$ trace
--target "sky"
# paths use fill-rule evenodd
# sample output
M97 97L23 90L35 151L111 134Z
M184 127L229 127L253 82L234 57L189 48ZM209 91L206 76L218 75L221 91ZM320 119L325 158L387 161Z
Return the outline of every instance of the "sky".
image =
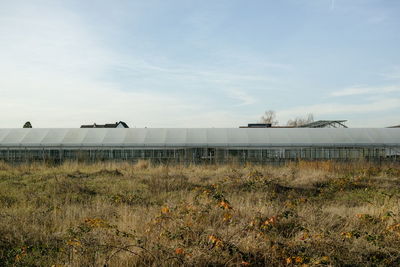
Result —
M236 127L259 121L265 110L275 110L280 125L285 125L288 120L312 113L315 119L347 119L349 127L383 127L400 124L400 0L229 0L106 0L0 0L0 128L20 128L28 120L35 127L78 127L83 124L125 121L131 127Z

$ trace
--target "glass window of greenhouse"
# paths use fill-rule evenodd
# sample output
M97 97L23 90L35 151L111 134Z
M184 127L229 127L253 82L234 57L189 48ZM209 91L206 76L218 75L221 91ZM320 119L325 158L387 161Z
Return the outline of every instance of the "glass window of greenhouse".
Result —
M28 128L25 129L0 129L0 160L11 162L49 161L60 162L67 160L92 161L112 160L117 161L137 161L141 159L157 162L202 163L253 162L257 163L280 162L299 160L351 160L400 161L400 128L378 128L362 129L340 128L240 128L193 128L189 129L181 128L164 129L148 128L143 129L119 128L40 129Z

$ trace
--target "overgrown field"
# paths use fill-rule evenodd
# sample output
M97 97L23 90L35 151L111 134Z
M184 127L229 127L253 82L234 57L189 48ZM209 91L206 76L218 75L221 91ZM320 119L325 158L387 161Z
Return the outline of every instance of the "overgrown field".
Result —
M173 265L198 266L221 265L236 266L344 266L400 266L400 169L398 165L376 166L365 163L342 164L327 162L299 162L280 167L247 165L201 166L152 166L147 162L140 162L135 165L124 163L102 163L91 165L76 163L66 163L60 166L32 165L11 166L4 163L0 164L0 266L169 266Z

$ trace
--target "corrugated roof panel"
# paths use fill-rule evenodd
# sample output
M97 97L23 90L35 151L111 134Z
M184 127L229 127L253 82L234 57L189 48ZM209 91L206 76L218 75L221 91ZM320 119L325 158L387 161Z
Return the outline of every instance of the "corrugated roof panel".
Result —
M181 129L178 128L174 129L168 129L166 133L166 137L165 144L168 145L184 146L187 142L187 129Z
M126 131L127 133L124 140L123 139L124 145L125 146L144 146L147 133L147 129L146 128L136 129L120 129L118 128L114 130L116 130L121 131L119 130Z
M145 138L144 143L145 141L146 146L164 146L166 142L167 131L170 129L147 129Z
M13 129L9 130L6 136L5 135L2 141L2 146L17 146L15 147L21 146L21 143L24 137L30 132L29 129L24 129L20 128L22 129Z
M120 131L116 128L112 130L112 128L108 131L107 131L104 137L103 142L104 145L107 146L113 145L120 146L125 144L126 137L129 132L130 131Z
M227 129L227 132L228 144L234 146L234 145L241 146L245 146L249 144L249 142L248 131L238 131L235 129ZM242 128L241 130L243 130Z
M307 136L308 142L306 141L305 140L304 144L323 145L328 145L333 143L335 139L338 135L334 134L332 135L330 131L324 131L324 129L319 128L315 128L314 131L307 131L310 130L305 128L301 128L300 129L296 129L294 130L299 130L299 132L295 133L300 136ZM292 134L291 138L295 138L294 134L293 136ZM303 131L305 132L301 132L301 130Z
M272 145L279 145L288 143L289 140L291 140L289 136L289 132L285 129L274 128L272 129L268 129L266 130L271 130L266 132L268 140L268 143ZM298 141L297 140L293 140L297 145ZM294 130L301 130L299 129L291 129Z
M10 131L13 131L10 129L0 129L0 147L3 142L4 138L8 135Z
M50 129L41 129L38 131L28 131L28 132L20 142L22 146L38 146L38 144L40 145L47 134L48 134L49 130Z
M206 129L206 134L207 140L206 144L210 145L227 146L229 142L228 141L227 129L217 128L209 128L211 129Z
M104 139L107 133L112 133L115 131L110 131L110 129L104 128L98 128L100 129L93 128L89 128L88 127L87 132L82 141L82 144L89 146L103 146L104 144ZM115 129L114 127L113 130Z
M207 129L202 128L196 129L191 128L193 129L188 128L187 131L187 141L186 145L190 146L202 144L205 145L207 144Z
M385 135L386 136L384 141L388 144L398 144L399 142L399 140L400 132L395 130L397 130L400 129L400 128L391 128L386 130L389 130L387 131L383 131Z
M62 141L62 144L66 146L80 146L84 145L83 142L84 139L89 129L90 128L80 128L76 129L69 129L67 133Z
M323 130L315 133L316 135L317 133L319 137L315 136L314 135L310 136L311 140L318 138L323 142L327 142L328 139L331 142L326 144L328 145L337 144L346 145L350 145L354 144L355 141L353 136L346 128L342 128L332 129L334 131L323 131L326 130L321 128L317 130ZM323 140L324 137L327 140Z
M304 129L300 128L298 129L291 129L296 131L282 131L286 133L287 140L296 140L296 144L302 145L303 144L308 144L312 142L312 137L309 135L312 134L307 131L301 131ZM284 129L278 129L281 130L286 130ZM316 141L318 140L313 140Z
M66 135L69 131L69 129L48 129L46 136L42 139L41 145L56 146L62 145L64 139Z
M248 129L244 128L241 130L245 130L247 133L247 137L248 145L251 146L267 145L271 145L271 142L269 134L270 133L269 131L265 131L266 129L254 128L256 129ZM271 130L272 129L267 129L269 130ZM232 129L235 130L237 129Z
M372 133L377 129L372 129L368 131L366 131L362 129L351 129L353 130L349 138L352 138L354 144L363 144L374 143L378 140L374 140Z
M390 138L391 138L390 134L386 131L382 131L381 129L373 129L373 131L368 131L370 137L372 141L370 142L379 143L379 142L386 143L390 143Z

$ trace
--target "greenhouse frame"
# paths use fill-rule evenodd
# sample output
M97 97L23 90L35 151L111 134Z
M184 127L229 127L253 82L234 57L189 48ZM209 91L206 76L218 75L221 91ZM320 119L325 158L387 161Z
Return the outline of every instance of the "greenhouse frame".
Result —
M400 161L400 129L396 128L261 128L257 129L241 128L105 128L84 128L73 129L55 128L49 129L33 128L29 129L0 129L0 161L13 162L29 162L38 161L61 162L69 160L87 161L91 162L108 160L117 161L129 161L148 160L164 163L207 163L252 162L257 163L280 162L299 160L336 160L340 161L355 160L384 161Z

